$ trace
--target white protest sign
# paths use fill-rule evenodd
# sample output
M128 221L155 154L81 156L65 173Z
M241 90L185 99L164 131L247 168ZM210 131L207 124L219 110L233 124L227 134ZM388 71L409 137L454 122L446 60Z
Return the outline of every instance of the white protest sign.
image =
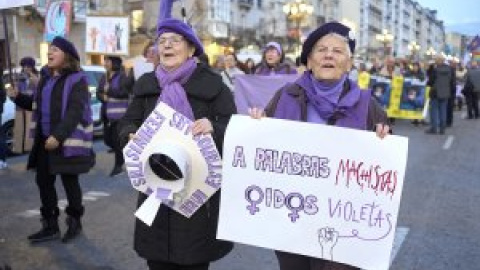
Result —
M135 59L133 63L133 68L135 79L136 80L142 76L144 74L153 71L154 69L153 63L148 63L144 57L139 57Z
M34 0L0 0L0 10L9 8L25 6L32 5L34 4Z
M193 122L161 101L155 108L123 150L127 172L133 187L149 196L147 200L140 206L135 215L148 225L152 224L159 207L163 204L188 217L194 214L220 187L222 176L222 161L211 135L201 135L193 136L191 132ZM171 179L164 176L170 174L176 176Z
M222 191L219 226L217 238L278 250L341 262L366 269L388 270L405 173L409 139L391 134L381 141L375 133L324 125L265 118L259 120L237 115L231 119L225 135Z

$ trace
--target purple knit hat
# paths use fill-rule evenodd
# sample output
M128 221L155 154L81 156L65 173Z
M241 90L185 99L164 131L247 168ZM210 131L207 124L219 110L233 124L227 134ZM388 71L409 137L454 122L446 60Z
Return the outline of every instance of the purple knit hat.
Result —
M267 43L265 47L264 48L263 54L264 53L270 48L273 48L277 50L280 55L284 54L283 53L283 51L281 45L279 43L272 41L268 43Z
M75 47L71 42L64 38L60 36L56 36L53 40L51 44L52 45L58 48L63 51L63 52L68 54L75 58L76 60L80 61L80 58L78 53Z
M205 53L204 51L202 43L196 35L191 27L185 23L179 20L170 18L162 21L157 25L157 37L164 33L171 32L176 33L182 36L194 46L195 48L194 56L199 56Z
M356 44L355 37L353 31L348 27L338 22L329 22L322 25L310 34L307 38L303 44L300 59L303 64L307 65L307 59L313 47L317 41L327 34L334 33L346 38L350 49L352 54L354 53Z

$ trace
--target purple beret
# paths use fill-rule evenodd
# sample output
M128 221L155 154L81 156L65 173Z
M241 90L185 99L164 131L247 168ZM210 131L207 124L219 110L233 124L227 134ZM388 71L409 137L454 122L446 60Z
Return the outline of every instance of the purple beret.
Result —
M303 44L300 58L301 62L305 65L307 64L307 59L312 49L316 42L324 36L328 34L334 33L346 38L352 54L354 53L355 47L356 42L353 33L350 28L338 22L330 22L324 24L311 33L309 35Z
M71 42L64 38L60 36L56 36L53 40L51 44L56 47L63 51L65 53L66 53L70 55L77 60L80 61L80 58L78 53L75 47Z
M20 62L20 66L23 67L27 66L33 68L35 67L36 61L31 57L26 57L22 58Z
M283 51L281 45L277 42L272 41L268 43L267 43L265 47L263 52L265 53L269 48L273 48L277 50L280 55L284 54L283 53Z
M157 25L157 37L164 33L171 32L176 33L182 36L194 46L195 48L194 56L199 56L205 53L204 51L202 43L196 35L191 27L185 23L179 20L175 19L166 19L162 21Z

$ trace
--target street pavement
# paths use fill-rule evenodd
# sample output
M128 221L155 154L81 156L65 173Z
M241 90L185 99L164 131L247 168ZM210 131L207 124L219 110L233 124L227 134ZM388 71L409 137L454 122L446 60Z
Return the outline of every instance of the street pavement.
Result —
M453 128L447 129L446 135L424 135L425 127L415 127L407 120L397 120L394 129L395 134L409 137L409 152L406 177L404 186L392 259L391 270L463 270L480 269L480 170L478 158L480 151L480 120L464 120L457 111ZM84 229L80 238L66 245L58 241L32 245L27 241L26 236L40 228L38 207L39 201L33 173L25 171L27 156L9 158L9 170L0 171L0 264L9 264L13 270L61 270L65 269L108 270L147 269L145 262L133 250L133 230L136 192L131 186L125 174L113 178L107 177L113 165L113 155L106 152L100 139L95 144L97 155L97 164L90 173L81 177L86 213L83 220ZM211 270L273 270L278 268L275 256L271 250L236 244L234 251L211 266ZM61 183L57 181L61 208L66 205L65 197ZM64 216L62 212L61 230L65 231Z

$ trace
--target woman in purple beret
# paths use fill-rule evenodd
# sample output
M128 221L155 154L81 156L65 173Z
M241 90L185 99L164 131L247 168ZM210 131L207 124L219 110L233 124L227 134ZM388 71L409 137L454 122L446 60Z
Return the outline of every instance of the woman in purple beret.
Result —
M260 75L268 75L291 74L297 74L295 67L283 62L285 57L285 56L282 48L280 44L276 42L268 42L264 49L262 61L255 70L255 74Z
M259 118L263 116L321 124L334 125L354 129L376 131L378 137L383 138L390 132L386 114L376 101L372 97L369 91L362 91L356 83L348 79L348 74L352 66L355 40L349 28L337 22L331 22L323 25L311 33L303 45L301 56L301 62L309 68L297 81L282 88L276 93L265 110L254 108L250 110L250 115L255 118ZM306 270L348 270L357 268L339 263L305 256L276 251L277 256L281 270L295 270L299 269Z
M42 229L27 238L34 243L58 239L60 235L58 220L59 213L58 199L55 187L56 176L60 175L67 199L68 204L65 210L67 216L66 220L67 230L62 238L62 242L67 242L78 236L82 230L81 219L84 213L84 207L82 203L82 192L79 182L79 175L87 172L94 166L95 158L92 148L93 138L93 123L90 103L91 99L86 76L80 69L80 59L76 49L71 42L61 37L55 37L49 47L48 52L47 75L42 76L33 96L26 95L16 89L10 88L8 94L18 106L32 111L32 124L34 128L30 131L34 141L27 168L36 170L36 182L39 189L41 204L40 211L42 219Z
M157 29L158 37L156 41L157 52L160 58L160 62L155 71L142 75L135 84L133 88L133 99L119 125L119 134L121 145L125 146L160 101L165 103L193 121L193 134L212 134L219 152L222 153L222 149L224 134L231 115L237 112L230 89L222 82L222 77L205 64L200 62L195 58L203 54L203 46L190 26L179 20L173 19L167 19L160 22ZM215 239L216 235L219 209L219 192L217 192L188 219L181 214L164 205L161 206L151 226L147 225L138 219L135 225L134 248L140 257L145 258L150 269L205 270L209 268L210 262L221 258L231 251L233 244ZM179 170L166 160L159 160L166 166L159 170L166 174ZM145 194L139 193L138 205L142 204L147 198Z

